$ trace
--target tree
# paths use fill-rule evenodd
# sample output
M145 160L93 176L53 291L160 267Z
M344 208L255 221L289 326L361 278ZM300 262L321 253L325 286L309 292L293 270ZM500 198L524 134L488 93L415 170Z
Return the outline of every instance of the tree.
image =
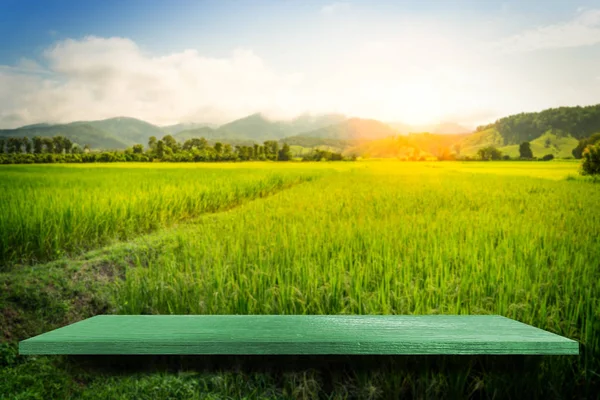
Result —
M4 139L0 139L0 154L3 154L4 153L5 141Z
M73 146L73 142L69 139L65 137L63 137L62 142L62 146L66 154L70 154L72 151Z
M500 160L502 157L502 152L495 147L493 146L487 146L489 147L485 147L478 150L477 154L480 160L486 161L493 160Z
M519 148L520 158L524 158L529 159L533 158L533 154L531 148L531 146L529 142L524 142L520 144Z
M281 161L288 161L292 159L292 155L290 146L286 143L282 145L282 149L278 152L278 160Z
M543 156L541 160L544 161L549 161L554 159L554 155L552 154L547 154Z
M193 138L186 140L183 145L183 150L184 150L188 151L193 149L194 148L201 150L202 150L208 147L208 143L206 139L204 138Z
M223 148L223 144L219 142L216 142L214 146L214 149L217 155L220 156L222 152Z
M228 160L232 158L233 156L233 149L231 145L232 144L225 144L223 148L223 158L226 160Z
M572 154L576 159L580 159L582 158L582 154L584 150L588 145L593 144L600 143L600 133L597 133L592 135L588 138L586 138L579 140L578 146L572 150Z
M156 147L157 143L157 138L154 136L150 136L148 142L148 146L151 151L154 151Z
M71 153L74 154L83 154L84 152L82 148L79 145L75 144L74 143Z
M167 135L162 138L162 142L163 141L165 146L169 148L175 153L179 151L179 145L176 140L172 135Z
M54 153L54 142L52 138L49 138L47 137L42 139L45 148L45 152L48 153Z
M133 144L132 150L134 154L142 154L144 149L142 144L135 144L134 146Z
M584 150L582 155L583 157L581 175L600 175L600 144L595 145L588 145Z
M43 143L42 138L38 137L40 136L37 136L33 137L33 153L36 154L41 154L43 151Z
M278 155L279 149L279 145L277 141L274 140L264 141L265 154L266 158L270 160L276 160Z
M165 155L165 147L166 147L163 141L159 139L156 145L156 150L157 156L159 159L163 159Z
M21 147L22 143L20 138L8 138L7 143L7 153L11 154L20 153L21 151Z
M62 154L64 149L64 137L59 135L58 136L54 136L52 139L54 147L54 153L57 154Z

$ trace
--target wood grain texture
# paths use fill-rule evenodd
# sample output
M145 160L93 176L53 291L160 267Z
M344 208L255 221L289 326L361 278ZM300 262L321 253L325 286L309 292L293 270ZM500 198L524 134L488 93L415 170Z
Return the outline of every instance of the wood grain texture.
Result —
M463 354L468 355L507 354L572 355L579 353L579 342L500 316L429 315L425 316L335 315L104 315L90 318L20 342L19 347L20 354L105 354L122 355L145 354L224 354L257 355L261 354L304 355L330 354L447 355Z

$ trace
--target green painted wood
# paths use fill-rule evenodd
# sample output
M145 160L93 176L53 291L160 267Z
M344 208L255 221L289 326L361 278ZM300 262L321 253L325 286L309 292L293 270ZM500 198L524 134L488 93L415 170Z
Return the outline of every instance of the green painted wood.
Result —
M282 315L171 315L158 316L146 315L105 315L90 318L20 342L19 347L20 354L105 354L122 355L145 354L234 354L246 355L267 354L293 355L311 354L396 354L400 355L455 354L555 354L579 354L579 342L500 316L482 316L432 315L428 316Z

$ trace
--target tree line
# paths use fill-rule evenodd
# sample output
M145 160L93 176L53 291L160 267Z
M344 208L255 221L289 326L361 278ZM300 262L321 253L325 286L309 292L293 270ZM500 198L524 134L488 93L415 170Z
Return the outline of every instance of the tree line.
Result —
M176 162L253 161L289 161L294 158L289 144L284 144L280 147L279 142L272 140L266 141L262 144L232 146L231 144L216 142L212 147L205 138L191 138L180 144L172 135L167 135L162 138L150 137L146 148L141 143L120 151L93 151L86 145L82 148L64 136L44 137L34 137L31 141L28 137L0 139L0 163L6 164L17 163L51 163L106 162L151 162L155 161ZM303 161L342 161L347 160L342 154L323 150L314 150L302 157Z
M481 131L495 127L504 139L504 144L520 143L532 140L549 131L559 137L563 136L570 135L577 139L583 139L589 137L595 133L600 132L600 104L591 106L563 107L548 109L540 112L532 113L522 113L502 118L491 124L481 126L477 127L476 131Z

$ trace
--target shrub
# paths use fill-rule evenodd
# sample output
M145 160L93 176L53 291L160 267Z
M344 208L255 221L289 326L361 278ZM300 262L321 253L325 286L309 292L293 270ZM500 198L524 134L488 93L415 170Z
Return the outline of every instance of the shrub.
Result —
M554 155L552 154L548 154L544 155L541 159L541 161L549 161L554 159Z
M582 164L582 168L581 175L600 175L600 144L596 145L590 145L585 148L582 154L583 159Z

